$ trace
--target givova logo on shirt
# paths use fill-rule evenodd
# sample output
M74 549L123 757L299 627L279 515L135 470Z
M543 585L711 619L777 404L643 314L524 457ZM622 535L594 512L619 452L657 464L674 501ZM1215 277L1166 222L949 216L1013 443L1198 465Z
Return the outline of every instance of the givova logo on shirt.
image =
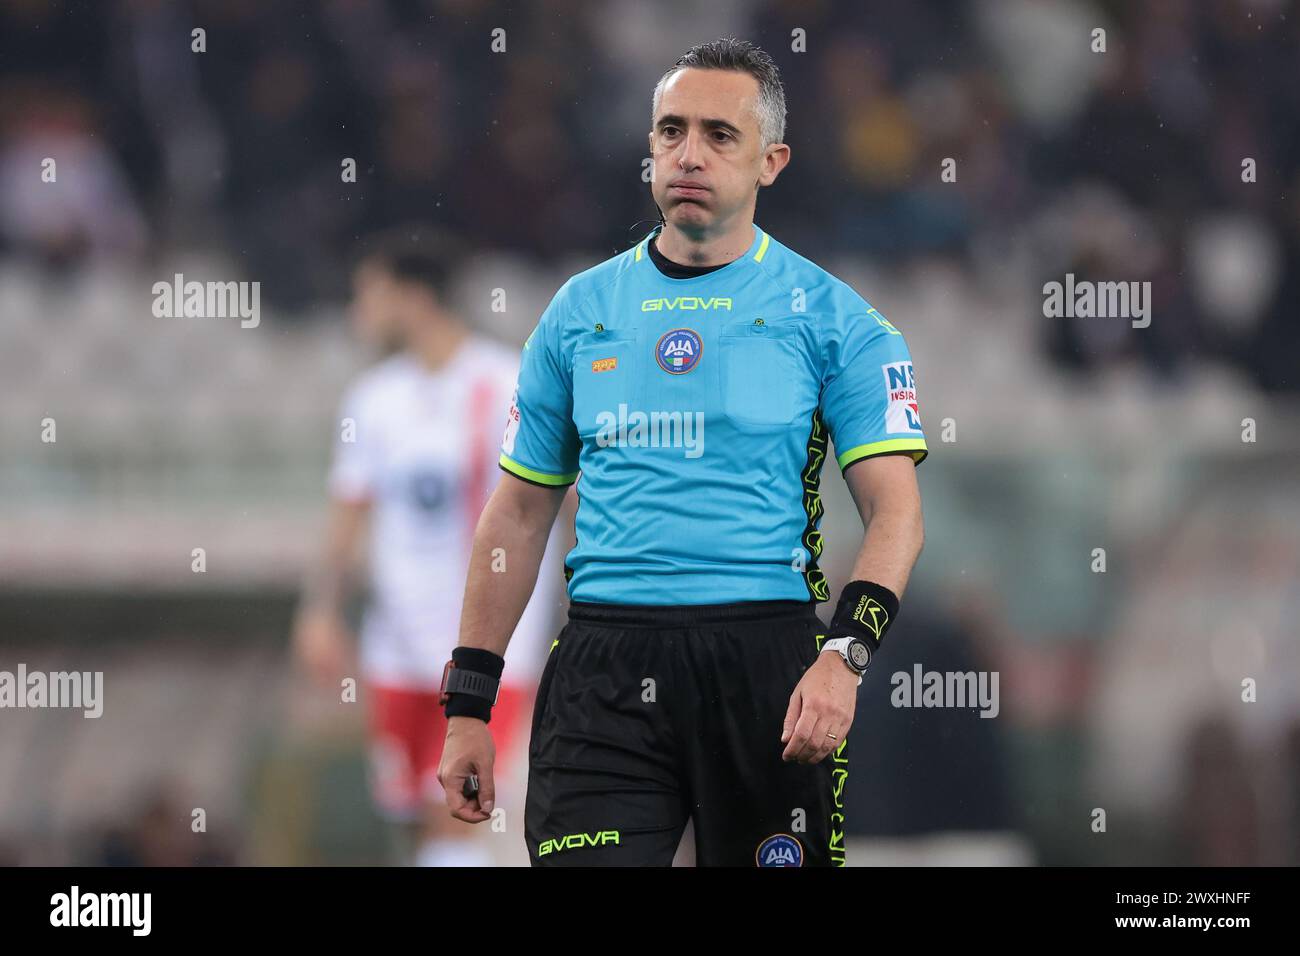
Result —
M906 433L921 432L921 427L913 367L912 361L901 361L882 365L887 392L886 431L890 433Z
M641 307L642 312L668 310L691 310L732 309L732 297L712 297L707 299L697 296L682 296L671 299L662 297L643 300Z

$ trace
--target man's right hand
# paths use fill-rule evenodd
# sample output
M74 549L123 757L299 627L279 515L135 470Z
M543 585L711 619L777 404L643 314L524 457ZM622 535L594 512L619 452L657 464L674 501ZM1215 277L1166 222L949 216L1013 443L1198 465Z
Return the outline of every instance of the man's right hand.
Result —
M487 723L475 717L455 716L448 719L448 732L437 774L437 778L445 791L448 807L453 817L471 823L480 823L490 818L494 803L495 787L493 772L496 751ZM462 791L466 780L472 774L478 775L479 791L475 797L467 798Z
M335 686L343 678L349 663L352 637L344 619L337 613L321 609L303 608L295 620L292 642L295 658L315 682L323 686Z

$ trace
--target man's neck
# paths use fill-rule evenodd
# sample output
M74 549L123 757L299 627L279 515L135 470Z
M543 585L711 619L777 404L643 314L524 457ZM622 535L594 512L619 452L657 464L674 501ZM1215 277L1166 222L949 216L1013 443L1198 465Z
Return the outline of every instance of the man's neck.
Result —
M458 324L442 327L427 327L409 343L408 350L426 370L439 371L448 365L469 336L468 330Z
M665 224L655 241L657 248L662 255L673 262L689 266L713 266L724 265L741 257L752 246L754 234L752 217L740 217L735 224L719 234L685 232L670 222Z

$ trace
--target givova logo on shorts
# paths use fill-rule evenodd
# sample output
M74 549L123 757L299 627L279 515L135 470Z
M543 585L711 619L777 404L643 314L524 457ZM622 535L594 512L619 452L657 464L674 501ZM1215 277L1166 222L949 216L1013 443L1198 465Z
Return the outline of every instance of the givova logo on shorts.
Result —
M538 857L563 850L580 849L586 847L620 843L620 831L600 831L592 834L585 833L568 835L560 838L549 839L541 843L538 848Z

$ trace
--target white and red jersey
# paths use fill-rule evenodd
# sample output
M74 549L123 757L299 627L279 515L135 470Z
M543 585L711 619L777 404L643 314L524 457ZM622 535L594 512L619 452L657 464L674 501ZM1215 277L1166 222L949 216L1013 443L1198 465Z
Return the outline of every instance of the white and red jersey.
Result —
M510 405L519 365L516 353L489 340L471 336L440 371L431 371L410 353L395 354L365 373L347 390L341 405L341 425L329 478L330 493L335 499L371 501L370 566L372 599L361 630L361 668L367 680L393 687L436 688L458 639L460 614L474 530L482 509L501 475L498 463L502 421ZM553 543L542 565L538 583L508 649L503 682L534 683L549 649L563 583L561 559Z

